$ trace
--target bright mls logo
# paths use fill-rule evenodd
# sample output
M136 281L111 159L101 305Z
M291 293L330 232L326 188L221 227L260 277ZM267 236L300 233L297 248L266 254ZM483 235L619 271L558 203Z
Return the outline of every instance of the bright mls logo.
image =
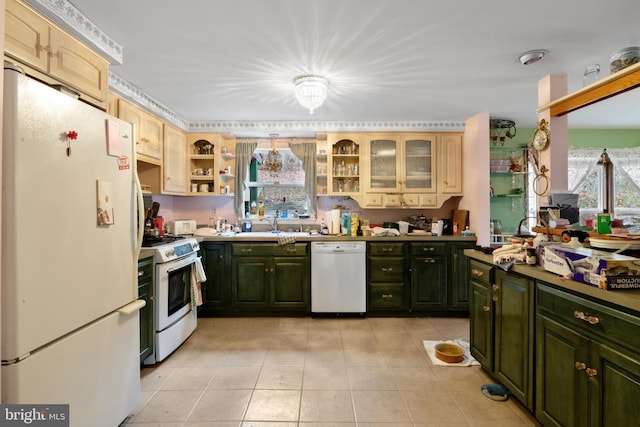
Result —
M0 405L0 427L28 426L41 427L69 427L69 405L65 404L41 405L11 404Z

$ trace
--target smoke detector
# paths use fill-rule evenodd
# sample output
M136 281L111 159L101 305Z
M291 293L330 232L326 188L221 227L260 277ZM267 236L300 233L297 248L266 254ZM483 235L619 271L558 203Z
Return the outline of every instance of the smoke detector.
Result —
M539 49L527 51L521 54L518 58L519 62L524 65L530 65L539 61L543 59L548 52L547 50Z

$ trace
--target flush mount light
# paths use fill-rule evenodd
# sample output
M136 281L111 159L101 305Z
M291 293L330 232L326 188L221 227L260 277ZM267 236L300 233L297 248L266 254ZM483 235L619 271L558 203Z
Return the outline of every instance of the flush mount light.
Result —
M539 61L543 59L548 52L547 50L539 49L532 50L522 53L518 58L519 62L524 65L530 65Z
M322 76L314 75L303 75L295 78L294 80L296 97L300 104L309 110L310 114L313 114L314 110L323 104L327 94L328 80Z

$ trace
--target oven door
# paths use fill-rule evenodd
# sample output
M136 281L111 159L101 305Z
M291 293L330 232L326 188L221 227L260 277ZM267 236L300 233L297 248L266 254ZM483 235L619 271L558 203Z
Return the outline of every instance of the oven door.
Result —
M192 310L191 299L191 285L192 269L195 268L196 254L192 253L184 258L156 265L156 280L155 295L156 311L155 315L156 321L156 331L162 331L182 318Z

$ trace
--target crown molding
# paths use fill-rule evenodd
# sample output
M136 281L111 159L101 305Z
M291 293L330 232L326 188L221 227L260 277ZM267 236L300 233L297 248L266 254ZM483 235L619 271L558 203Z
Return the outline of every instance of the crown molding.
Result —
M119 96L129 101L162 118L185 131L189 129L190 123L183 117L177 114L164 105L154 99L146 93L113 72L109 70L109 90Z
M362 131L436 131L441 132L448 131L452 132L465 130L465 122L451 121L200 121L198 122L190 122L187 130L191 132L230 132L235 134L273 132L282 132L286 133L297 132L339 132Z
M49 18L53 20L62 27L92 47L98 50L98 53L110 60L112 64L123 64L123 48L105 33L73 5L66 0L27 0L25 1Z

